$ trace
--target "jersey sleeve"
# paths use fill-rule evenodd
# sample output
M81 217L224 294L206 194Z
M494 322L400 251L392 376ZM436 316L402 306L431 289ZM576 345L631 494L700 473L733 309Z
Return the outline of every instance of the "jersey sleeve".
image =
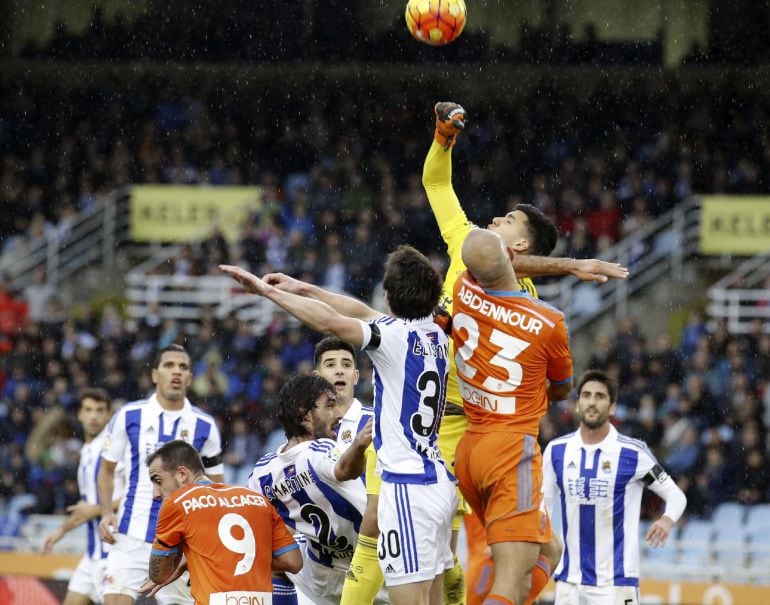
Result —
M666 505L663 515L670 517L675 524L680 519L686 508L687 500L686 496L676 483L671 476L666 473L657 463L650 472L649 470L648 476L652 475L655 479L647 486L665 501Z
M445 150L441 145L434 141L431 146L424 162L422 182L432 210L444 240L449 244L447 237L458 219L467 223L467 219L452 185L452 171L451 150Z
M272 554L273 558L277 557L284 553L299 548L292 535L288 530L283 520L273 506L269 503L266 504L270 507L270 511L272 526Z
M637 441L640 445L635 480L644 480L646 484L651 484L658 480L663 480L668 476L659 464L655 456L643 442Z
M550 382L557 384L562 384L567 382L572 378L573 372L573 367L571 354L569 346L569 338L564 317L560 315L558 319L555 327L550 336L548 344L548 360L547 377Z
M168 556L179 551L183 537L183 518L181 508L173 502L171 497L166 497L163 502L160 509L156 529L155 538L152 547L152 554L160 556Z
M222 459L221 437L217 423L212 421L212 425L209 434L200 451L201 457L205 462L208 458L210 466L204 466L206 474L224 474L224 467Z
M121 461L128 446L128 438L125 425L125 410L119 410L109 422L102 452L102 456L106 461L117 463Z
M443 240L447 246L447 253L449 257L449 263L442 289L440 304L451 313L452 303L452 288L456 278L466 269L461 256L462 245L466 236L474 227L467 217L452 186L451 150L445 151L443 147L434 141L426 158L423 169L423 185Z

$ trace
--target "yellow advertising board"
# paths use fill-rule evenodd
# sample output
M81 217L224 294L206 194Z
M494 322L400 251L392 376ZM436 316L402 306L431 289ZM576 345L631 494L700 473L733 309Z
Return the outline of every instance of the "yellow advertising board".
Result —
M668 581L641 579L639 588L641 605L751 605L770 604L770 584L763 585L714 582L702 582ZM551 580L541 595L541 602L549 603L553 601L555 588L555 583Z
M203 240L208 236L214 226L218 226L229 241L237 240L238 230L249 213L261 208L261 190L255 186L191 186L169 185L136 185L132 187L130 232L132 240L144 242L186 242Z
M770 197L752 196L724 196L706 196L702 197L699 250L703 254L720 254L753 255L770 250Z

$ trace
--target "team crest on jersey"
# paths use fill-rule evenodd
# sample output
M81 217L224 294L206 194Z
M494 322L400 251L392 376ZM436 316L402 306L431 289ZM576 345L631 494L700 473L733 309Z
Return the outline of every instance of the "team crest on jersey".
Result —
M351 441L352 437L352 433L350 429L346 429L342 434L341 437L343 441L347 442Z
M611 473L611 464L609 460L605 460L602 464L602 471L608 474Z
M284 475L288 478L296 476L296 466L292 464L292 465L287 466L284 471Z
M183 429L181 432L181 439L185 441L188 441L189 433L188 429Z

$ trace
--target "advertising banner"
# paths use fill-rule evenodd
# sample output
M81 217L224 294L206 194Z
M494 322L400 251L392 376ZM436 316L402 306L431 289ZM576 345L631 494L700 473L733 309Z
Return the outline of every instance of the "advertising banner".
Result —
M169 185L134 185L131 191L131 220L130 233L133 240L141 242L187 242L205 240L217 225L228 241L236 240L240 227L249 213L261 208L261 190L255 186L191 186Z
M770 197L754 196L728 196L706 196L702 197L699 250L701 254L714 254L754 255L770 250Z

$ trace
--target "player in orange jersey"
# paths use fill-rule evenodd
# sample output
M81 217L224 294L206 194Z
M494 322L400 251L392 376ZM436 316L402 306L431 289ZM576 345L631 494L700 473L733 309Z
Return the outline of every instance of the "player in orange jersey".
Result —
M572 384L572 364L566 325L561 312L521 291L512 264L513 252L498 235L488 230L476 229L467 234L462 246L462 259L467 269L456 281L453 293L452 337L455 345L458 384L469 426L457 446L455 468L462 493L484 524L496 571L494 582L485 603L524 605L530 592L531 572L539 562L541 546L552 540L550 524L542 498L542 460L537 441L540 420L546 411L548 402L567 398Z
M451 314L452 289L457 278L465 269L461 256L461 246L468 233L477 227L469 221L452 186L452 148L467 122L466 112L458 103L442 102L434 106L436 125L433 142L424 163L423 185L449 256L449 262L440 303ZM514 265L519 287L537 298L539 294L529 276L571 274L582 280L603 282L610 278L624 278L629 274L626 269L615 264L593 259L554 258L549 256L557 242L557 229L539 209L527 204L519 204L504 216L494 217L488 227L515 251ZM468 544L467 577L468 584L467 605L480 605L489 589L493 571L484 537L484 529L474 514L466 514L464 520ZM439 443L444 461L453 469L457 444L467 425L452 363L447 385L446 407L439 434ZM445 600L448 605L466 605L465 587L461 584L462 570L458 566L445 574ZM549 561L548 565L555 568L561 556L560 540L556 536L554 541L543 546L541 553ZM547 577L538 576L532 587L533 598L546 583ZM455 547L462 517L458 515L453 525L453 551Z
M298 573L302 566L302 558L298 547L281 518L264 496L244 487L212 482L205 477L203 464L197 451L184 441L176 440L165 444L148 457L147 463L156 498L164 497L160 511L149 566L150 580L159 586L175 575L183 553L190 573L191 591L197 605L223 605L234 602L272 604L271 571Z

